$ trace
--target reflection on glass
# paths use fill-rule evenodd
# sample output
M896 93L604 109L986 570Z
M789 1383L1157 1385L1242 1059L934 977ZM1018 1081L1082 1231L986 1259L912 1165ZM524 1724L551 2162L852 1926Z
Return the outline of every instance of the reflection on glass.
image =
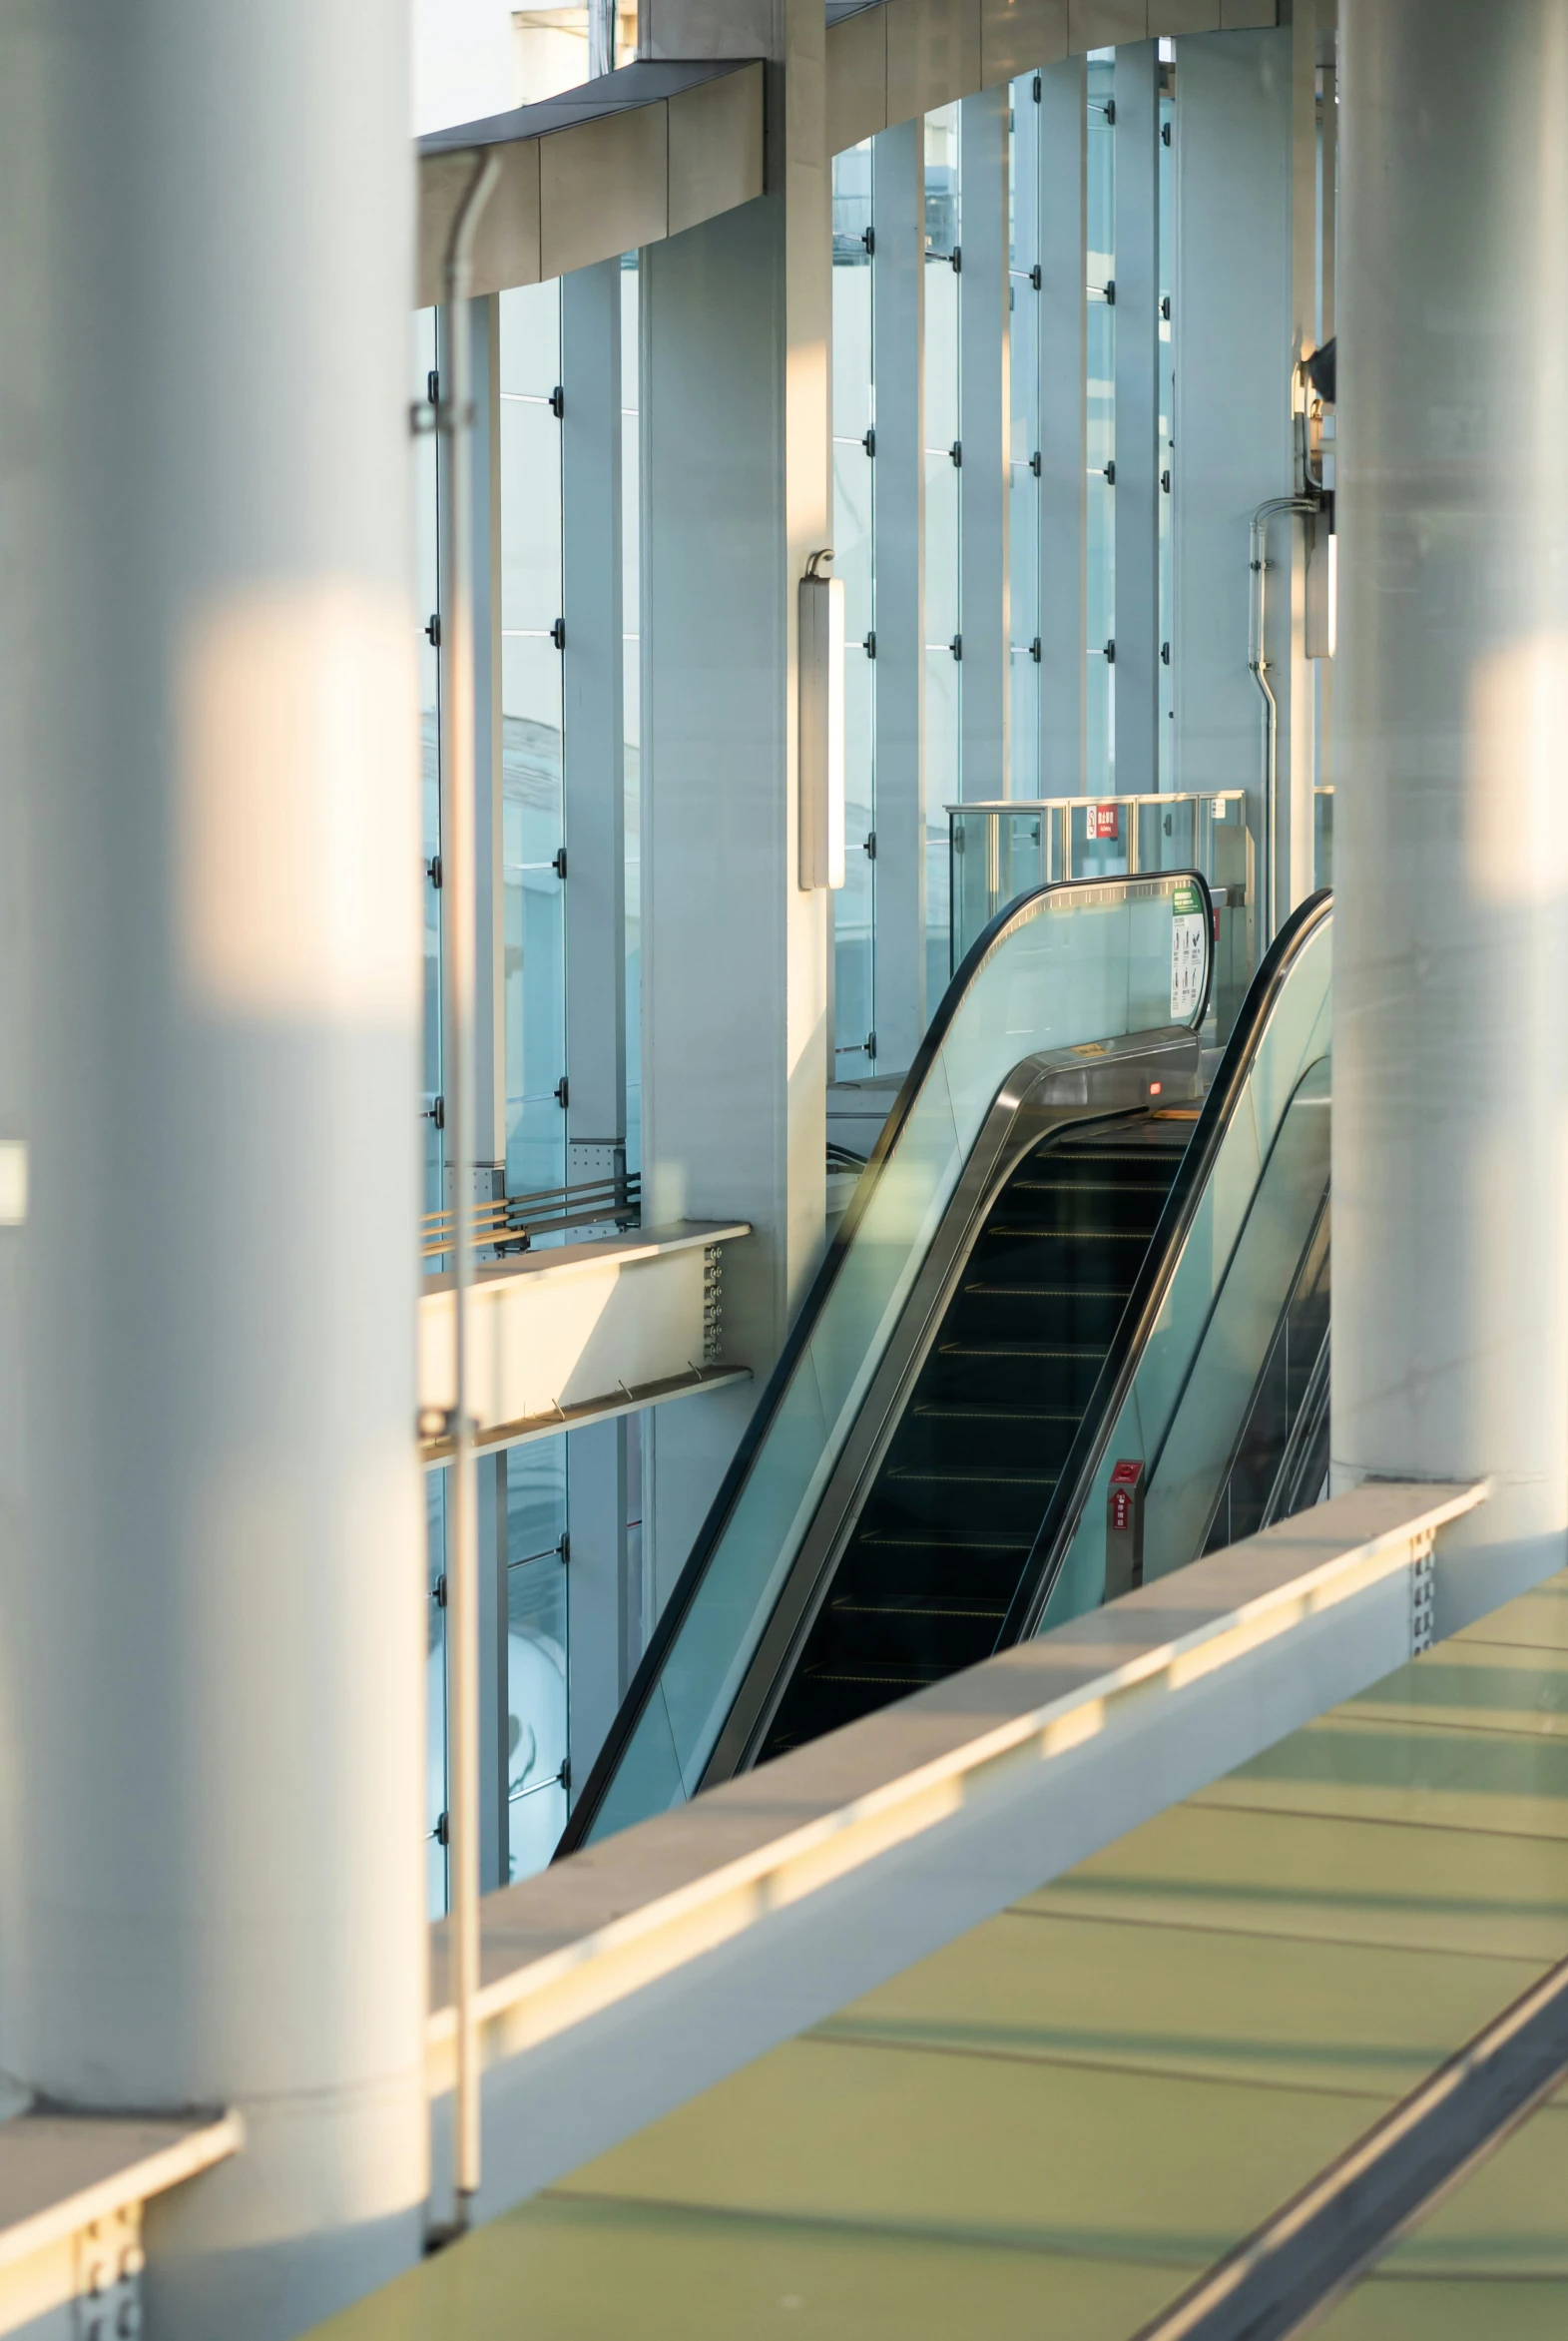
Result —
M560 1435L511 1449L506 1456L508 1641L507 1795L511 1877L530 1875L549 1861L566 1819L566 1794L562 1778L568 1747L569 1584L565 1554L567 1521L566 1438Z

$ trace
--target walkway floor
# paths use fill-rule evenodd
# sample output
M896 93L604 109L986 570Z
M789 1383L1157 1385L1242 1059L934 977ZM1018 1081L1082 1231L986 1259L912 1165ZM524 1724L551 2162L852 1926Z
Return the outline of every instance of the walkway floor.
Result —
M1123 2341L1568 1952L1568 1575L1495 1614L718 2086L322 2328L331 2341L727 2341L777 2333L792 2341L1024 2340ZM1492 2341L1568 2335L1568 2096L1538 2114L1319 2328L1334 2341L1441 2341L1484 2331Z

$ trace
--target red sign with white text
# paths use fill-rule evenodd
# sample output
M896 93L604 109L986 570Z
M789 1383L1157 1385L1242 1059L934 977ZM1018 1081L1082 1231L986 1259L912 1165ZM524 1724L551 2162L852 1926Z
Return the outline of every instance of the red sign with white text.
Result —
M1114 804L1092 804L1087 808L1086 835L1090 841L1117 841L1119 837L1119 807Z

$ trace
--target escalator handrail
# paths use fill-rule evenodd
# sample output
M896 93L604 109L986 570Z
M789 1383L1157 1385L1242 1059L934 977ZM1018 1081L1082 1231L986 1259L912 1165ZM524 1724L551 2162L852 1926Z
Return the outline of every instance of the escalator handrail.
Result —
M1091 1398L1071 1447L998 1639L997 1649L1030 1638L1036 1632L1083 1513L1228 1130L1278 1001L1300 955L1331 914L1331 889L1321 888L1303 901L1282 926L1253 981L1152 1236Z
M1197 870L1174 870L1055 881L1037 887L1001 908L980 932L956 969L921 1041L761 1395L558 1844L555 1860L582 1846L696 1595L791 1378L866 1213L885 1164L910 1117L930 1069L963 1002L985 965L1011 934L1038 917L1048 899L1149 879L1190 880L1198 885L1210 940L1203 992L1190 1026L1197 1031L1208 1012L1214 976L1214 911L1209 883Z

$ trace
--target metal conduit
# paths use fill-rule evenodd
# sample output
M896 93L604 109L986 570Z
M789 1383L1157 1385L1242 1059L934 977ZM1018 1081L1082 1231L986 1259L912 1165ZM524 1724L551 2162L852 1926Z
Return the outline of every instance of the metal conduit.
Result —
M448 1588L450 1763L448 1900L454 1940L454 1995L457 2021L452 2231L465 2230L480 2180L480 2053L477 2012L479 1969L479 1605L475 1428L468 1404L467 1321L474 1253L475 941L476 880L474 708L470 526L472 413L468 305L474 236L500 168L494 149L479 156L456 215L444 260L440 358L445 394L437 399L445 546L441 642L440 809L442 852L448 875L442 888L442 1049L455 1311Z

